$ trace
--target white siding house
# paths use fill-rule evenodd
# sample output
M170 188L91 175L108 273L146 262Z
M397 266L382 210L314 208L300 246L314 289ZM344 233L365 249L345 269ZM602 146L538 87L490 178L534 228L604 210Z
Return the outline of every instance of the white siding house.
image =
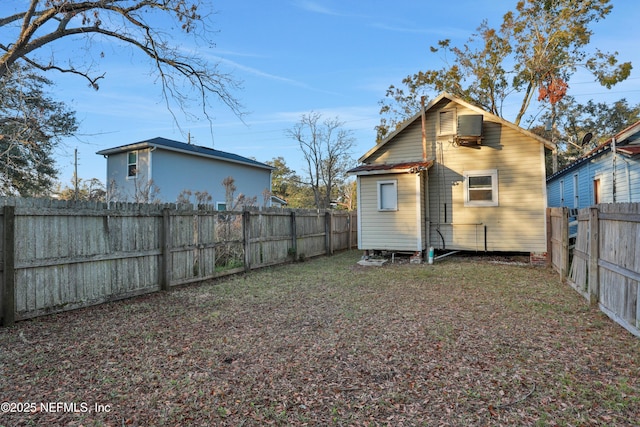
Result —
M227 177L233 177L236 188L235 196L242 194L249 198L255 198L258 206L271 205L271 174L273 167L235 154L158 137L151 139L107 149L96 152L107 159L107 187L115 196L116 200L129 201L138 201L151 184L158 192L155 198L159 201L174 203L184 190L188 190L193 194L206 192L213 198L207 203L216 205L218 209L225 210L226 190L222 183Z
M555 145L517 126L451 95L445 93L436 98L417 114L360 158L360 165L349 172L357 176L358 189L359 249L367 251L403 251L423 254L428 247L446 250L521 252L546 254L546 219L545 148L553 150Z

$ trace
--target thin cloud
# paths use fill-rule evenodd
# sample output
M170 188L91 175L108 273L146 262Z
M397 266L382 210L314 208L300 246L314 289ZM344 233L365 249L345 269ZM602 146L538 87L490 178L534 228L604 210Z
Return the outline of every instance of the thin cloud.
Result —
M293 4L298 7L304 10L311 12L316 13L333 16L341 16L343 15L313 1L309 0L301 0L293 2Z
M423 35L434 35L450 37L454 36L457 37L468 37L470 31L451 27L443 28L438 27L424 28L420 28L405 26L397 26L380 23L377 23L370 25L374 28L381 29L381 30L394 32Z
M241 70L250 74L260 77L278 81L282 82L299 87L307 88L311 89L308 84L292 79L280 76L263 71L252 67L246 66L237 62L221 57L213 57L219 62L236 69Z

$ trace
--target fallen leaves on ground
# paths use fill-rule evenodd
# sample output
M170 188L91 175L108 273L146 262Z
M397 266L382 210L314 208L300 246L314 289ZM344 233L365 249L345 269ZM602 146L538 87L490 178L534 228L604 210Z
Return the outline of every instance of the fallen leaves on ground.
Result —
M636 425L640 417L640 341L600 313L548 269L507 262L494 263L480 257L450 257L431 266L399 263L376 267L357 266L358 252L346 252L301 263L271 268L207 283L18 323L15 327L0 329L0 402L13 402L13 410L35 403L36 411L0 413L0 425L219 426L306 425L367 426ZM58 401L68 406L40 405Z

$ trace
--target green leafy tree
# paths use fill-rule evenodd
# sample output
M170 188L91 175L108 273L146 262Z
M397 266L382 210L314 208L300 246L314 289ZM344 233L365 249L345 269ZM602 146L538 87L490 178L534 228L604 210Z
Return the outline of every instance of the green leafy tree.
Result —
M502 117L503 105L508 96L518 96L520 100L514 123L519 125L534 99L553 106L568 93L570 79L579 68L588 70L602 86L610 88L630 75L632 67L630 62L618 63L617 53L606 53L596 49L593 53L587 50L593 32L590 25L606 17L611 11L610 0L587 0L578 2L571 0L519 0L514 11L507 12L499 29L490 28L485 20L463 47L453 46L450 40L441 40L436 47L431 47L431 52L443 55L445 65L440 69L421 71L407 77L403 81L404 88L389 87L385 100L381 101L381 123L377 128L378 138L383 138L401 122L418 111L417 104L420 98L431 92L446 91Z
M0 142L0 195L45 196L52 190L57 174L53 153L61 138L72 135L77 129L75 113L67 109L63 103L53 101L45 92L45 88L53 83L29 68L16 65L9 71L5 71L0 77Z
M266 161L265 163L275 168L272 173L272 194L286 200L296 191L296 187L299 185L300 179L296 174L295 171L288 167L284 158L280 156L281 157L274 158L270 161Z
M97 71L99 63L107 54L101 43L114 42L131 49L147 59L153 68L168 106L174 101L184 110L194 95L199 101L204 115L208 117L209 95L221 101L237 114L242 115L241 107L230 91L239 85L229 75L221 72L216 65L208 62L204 49L186 49L175 41L188 34L201 46L214 46L210 36L215 33L209 27L208 15L212 12L208 3L200 0L107 0L91 1L69 0L29 0L15 4L16 13L0 18L0 78L10 71L14 64L26 64L43 71L55 70L59 72L73 74L85 79L91 87L98 89L100 80L106 76ZM62 39L71 45L65 49L56 49ZM77 54L73 46L81 50L82 54ZM50 51L41 48L46 46L52 47Z
M640 120L640 104L632 105L624 98L609 104L604 102L597 103L590 99L586 104L578 104L573 97L567 96L555 105L556 119L552 117L552 110L541 116L541 121L553 126L536 125L531 128L533 132L557 143L558 147L558 165L560 169L587 153L597 146L607 141L613 136L624 129ZM548 173L552 170L548 168Z
M98 201L100 202L104 202L106 197L106 192L104 184L98 178L93 178L86 180L74 177L71 182L71 186L67 186L63 187L59 185L56 193L59 199L64 200Z

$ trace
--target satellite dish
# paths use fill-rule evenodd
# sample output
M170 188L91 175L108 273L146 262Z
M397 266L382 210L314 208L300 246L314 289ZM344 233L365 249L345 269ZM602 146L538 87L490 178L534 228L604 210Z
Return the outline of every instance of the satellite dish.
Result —
M591 141L591 140L593 136L592 132L587 132L583 137L581 142L581 146L583 146Z

